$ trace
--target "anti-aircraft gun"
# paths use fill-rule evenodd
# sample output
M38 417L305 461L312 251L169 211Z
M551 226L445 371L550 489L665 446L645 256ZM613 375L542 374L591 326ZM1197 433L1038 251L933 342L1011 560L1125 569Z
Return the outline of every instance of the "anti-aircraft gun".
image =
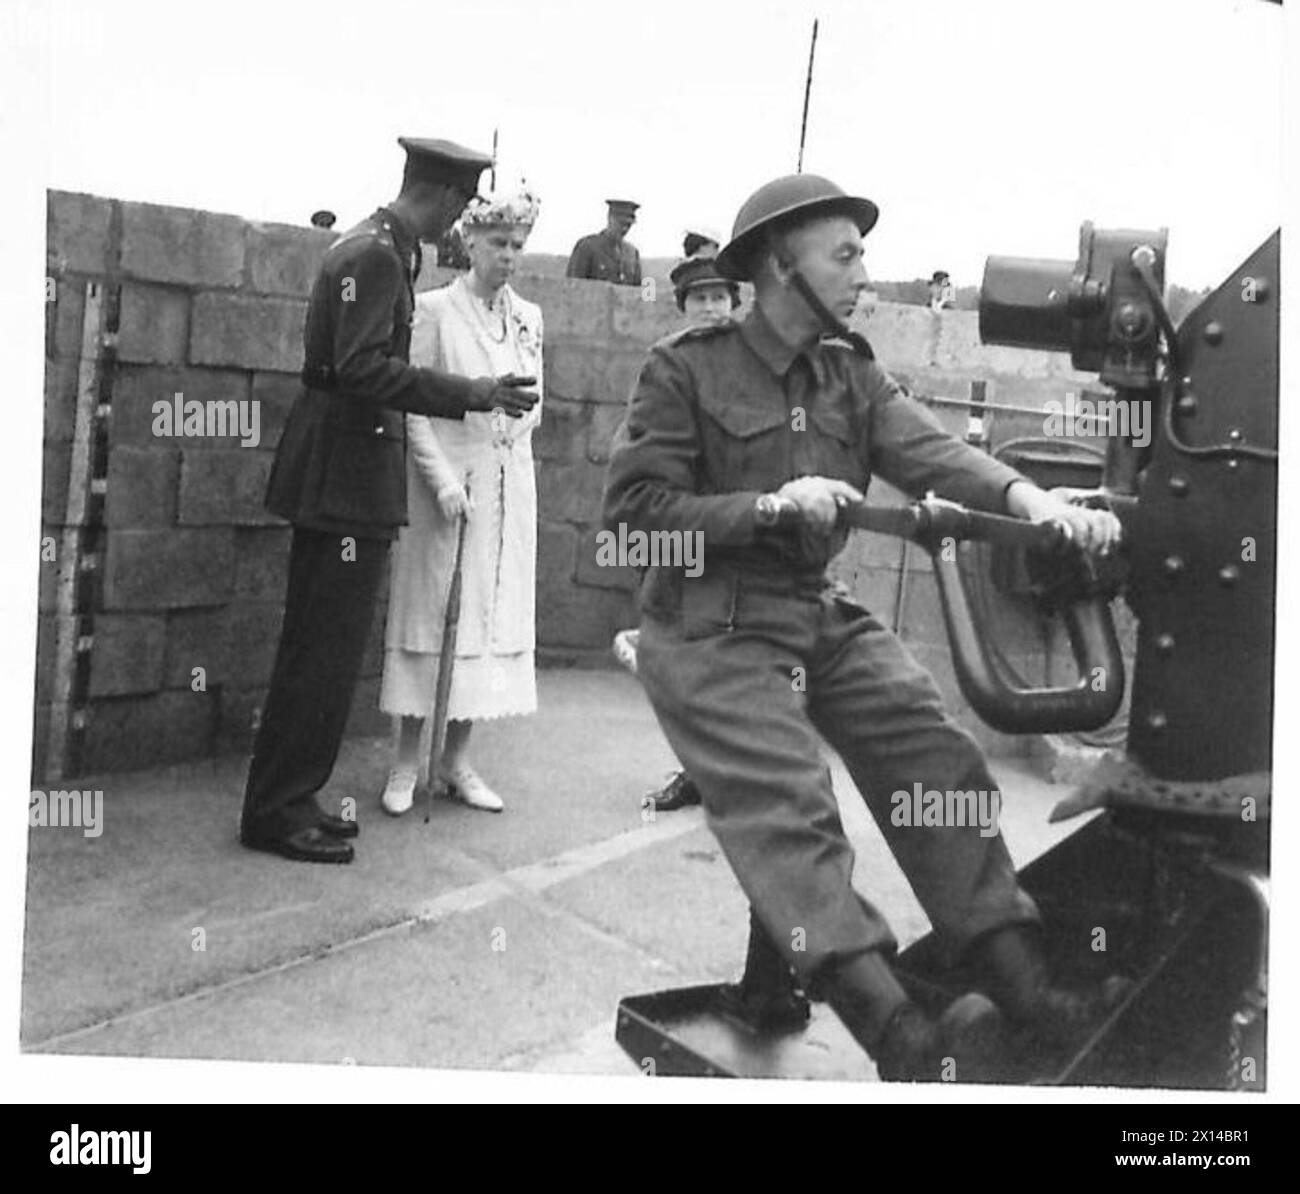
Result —
M1053 821L1090 813L1085 826L1029 865L1019 877L1043 914L1054 973L1067 986L1116 970L1136 980L1128 996L1100 1023L1056 1053L1007 1057L1008 1081L1264 1090L1273 650L1276 537L1280 232L1273 234L1175 327L1164 299L1165 231L1103 230L1084 223L1076 261L989 258L980 297L980 336L986 343L1070 353L1075 370L1096 374L1108 393L1109 434L1099 483L1072 488L1071 500L1110 508L1124 525L1124 551L1094 566L1058 549L1052 530L930 499L897 510L864 506L847 514L853 525L906 537L930 551L958 681L973 710L988 724L1007 733L1060 733L1095 729L1113 720L1127 685L1130 701L1126 743L1106 754L1052 814ZM651 1058L657 1074L855 1078L868 1073L868 1061L824 1007L779 1026L745 1014L784 980L781 961L755 932L740 988L756 998L737 1001L734 987L700 986L623 999L618 1010L616 1037L638 1065ZM1012 671L991 645L951 541L990 541L1004 564L1030 577L1040 602L1062 614L1079 675L1072 686L1034 687ZM945 971L935 939L926 936L899 956L899 971L917 1001L936 1006L961 992L966 975ZM1127 679L1111 613L1121 599L1138 619L1133 674ZM1032 478L1032 460L1017 465Z

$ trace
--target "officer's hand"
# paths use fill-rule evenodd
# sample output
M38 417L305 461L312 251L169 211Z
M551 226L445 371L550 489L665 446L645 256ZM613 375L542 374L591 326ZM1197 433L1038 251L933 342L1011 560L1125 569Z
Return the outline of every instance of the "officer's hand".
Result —
M861 502L864 496L852 486L841 480L817 476L805 476L786 483L777 493L778 498L792 502L798 507L806 524L818 530L829 531L835 524L840 508L851 503Z
M1051 522L1060 526L1070 541L1089 553L1105 556L1118 546L1122 538L1122 527L1115 515L1107 510L1091 509L1067 500L1063 491L1044 491L1027 482L1017 482L1007 491L1007 507L1010 514L1036 522Z
M462 515L468 515L472 507L465 485L458 483L451 483L439 490L436 496L438 507L443 516L449 521L454 521Z
M499 408L512 418L519 418L535 406L539 397L536 391L530 388L536 385L536 378L507 375L499 378L476 378L471 383L471 393L467 409L473 411L493 411Z

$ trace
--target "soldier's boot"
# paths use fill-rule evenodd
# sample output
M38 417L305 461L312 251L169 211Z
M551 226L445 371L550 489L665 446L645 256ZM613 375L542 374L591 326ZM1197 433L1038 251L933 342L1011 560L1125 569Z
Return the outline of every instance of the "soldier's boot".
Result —
M966 994L953 1001L936 1020L911 1000L884 959L872 950L837 966L824 986L827 1001L861 1046L875 1061L880 1078L885 1081L994 1081L1003 1075L1004 1038L1002 1018L994 1004L982 994Z
M798 1031L806 1025L810 1016L810 1006L786 960L773 944L751 908L749 937L744 974L739 983L725 985L720 992L723 1010L761 1032L781 1033Z
M1135 985L1127 978L1112 974L1082 990L1069 990L1053 984L1037 932L1021 926L1000 929L976 941L969 954L976 985L996 1002L1023 1039L1031 1043L1052 1048L1079 1041L1092 1031L1127 997Z

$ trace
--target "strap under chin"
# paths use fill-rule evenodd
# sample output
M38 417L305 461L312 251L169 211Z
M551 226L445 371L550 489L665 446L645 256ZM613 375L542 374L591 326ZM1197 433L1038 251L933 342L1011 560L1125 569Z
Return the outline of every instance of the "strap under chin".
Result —
M814 292L799 270L795 268L790 275L793 286L827 331L849 342L857 352L869 359L874 360L874 352L865 337L849 328L830 311Z

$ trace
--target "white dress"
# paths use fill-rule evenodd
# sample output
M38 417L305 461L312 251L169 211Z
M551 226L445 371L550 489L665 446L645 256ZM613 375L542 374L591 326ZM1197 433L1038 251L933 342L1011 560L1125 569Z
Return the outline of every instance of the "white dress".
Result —
M461 421L407 414L408 525L401 529L393 550L380 707L387 713L426 717L431 715L456 543L456 525L441 514L435 493L453 479L467 482L473 507L467 522L462 571L462 598L448 716L451 720L472 720L535 712L537 705L534 665L535 628L536 495L531 436L541 417L541 402L520 420L471 412ZM464 274L446 287L417 296L410 362L469 377L515 375L535 377L540 392L543 367L541 310L505 285L494 301L506 318L503 340L500 318L472 293Z

